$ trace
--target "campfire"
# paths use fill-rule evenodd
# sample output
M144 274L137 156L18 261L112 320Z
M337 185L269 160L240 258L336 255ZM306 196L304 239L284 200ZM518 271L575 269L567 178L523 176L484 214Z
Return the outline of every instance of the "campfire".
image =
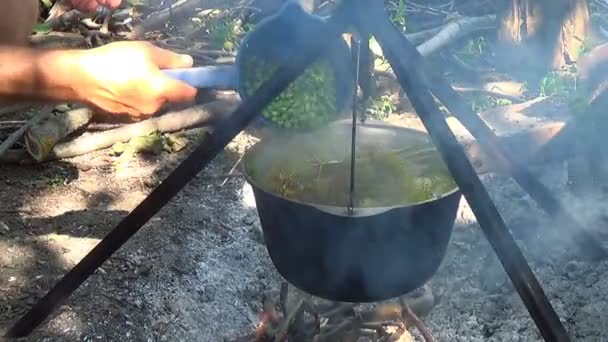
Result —
M263 310L260 315L260 321L254 330L247 335L225 340L231 342L270 342L281 341L312 342L349 341L410 342L415 341L409 329L416 328L426 342L434 341L430 330L419 317L427 314L432 307L434 300L428 284L412 293L399 298L394 301L375 305L332 302L317 299L283 282L278 293L268 293L262 298Z

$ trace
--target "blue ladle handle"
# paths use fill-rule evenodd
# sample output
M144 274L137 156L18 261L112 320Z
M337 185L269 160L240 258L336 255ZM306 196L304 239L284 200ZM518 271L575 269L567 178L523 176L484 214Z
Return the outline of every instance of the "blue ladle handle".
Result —
M183 81L191 86L199 89L206 88L221 90L238 90L239 74L236 65L229 65L227 66L210 66L176 69L169 69L163 70L163 73L172 78Z

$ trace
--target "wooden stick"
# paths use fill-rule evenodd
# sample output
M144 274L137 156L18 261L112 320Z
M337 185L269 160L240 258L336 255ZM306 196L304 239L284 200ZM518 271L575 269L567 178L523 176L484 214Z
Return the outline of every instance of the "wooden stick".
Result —
M280 299L279 304L280 302L280 308L285 318L288 314L287 304L288 298L289 286L287 282L283 282L281 283L280 292ZM232 174L232 170L231 170L226 178L227 179Z
M416 46L421 55L425 56L429 55L455 40L459 38L477 31L485 30L495 25L496 19L496 15L488 15L477 17L465 17L451 22L445 25L413 33L405 34L406 38ZM372 50L375 55L382 56L379 46L372 46Z
M295 306L289 310L288 314L284 317L277 329L277 332L275 336L275 340L280 342L285 341L291 325L295 318L304 308L303 304L304 300L303 299L299 299Z
M86 125L90 121L94 114L92 110L88 108L77 109L51 116L35 125L28 128L25 134L25 141L27 150L34 159L39 162L45 160L57 143L65 138L72 133Z
M52 112L54 106L45 106L31 119L19 129L6 139L0 146L0 157L12 147L23 135L29 127L36 124L40 121L46 119Z
M177 132L185 129L192 128L211 123L231 113L238 106L238 100L235 99L231 102L214 102L167 114L140 122L123 126L113 130L83 136L72 141L56 145L48 158L67 158L85 154L98 150L110 147L118 142L127 142L133 137L145 135L153 131L158 131L162 133Z
M410 321L410 319L423 336L426 342L434 342L434 339L429 329L424 322L422 322L405 302L402 298L399 299L402 309L404 319Z
M118 142L128 142L131 138L145 135L153 131L158 131L162 133L169 133L208 125L228 115L237 107L239 102L238 97L231 100L225 99L220 101L216 101L186 109L169 113L161 116L136 123L127 125L108 131L86 135L67 142L55 145L51 153L47 155L43 162L79 156L102 149L110 147ZM7 157L0 156L0 163L21 164L28 164L29 155L21 150L11 152Z
M30 44L36 47L47 48L80 48L86 46L86 42L85 38L81 34L68 32L52 32L47 34L41 35L43 34L34 35L30 36Z

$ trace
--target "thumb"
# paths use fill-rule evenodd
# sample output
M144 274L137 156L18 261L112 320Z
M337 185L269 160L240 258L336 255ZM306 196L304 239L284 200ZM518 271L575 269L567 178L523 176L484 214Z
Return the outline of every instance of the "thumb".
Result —
M183 54L179 54L172 51L155 46L152 45L150 48L150 53L153 63L157 65L158 68L163 69L184 68L188 68L193 66L193 58L189 55Z
M170 78L163 75L161 76L164 79L163 84L162 97L166 99L169 102L189 102L194 101L195 97L197 93L197 89L181 81Z

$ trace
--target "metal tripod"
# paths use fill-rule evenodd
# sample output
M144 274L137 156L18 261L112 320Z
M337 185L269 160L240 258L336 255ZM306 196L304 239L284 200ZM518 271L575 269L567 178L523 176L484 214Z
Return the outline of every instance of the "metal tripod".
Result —
M433 97L437 97L466 127L481 144L513 177L548 214L564 222L579 233L576 242L590 259L599 260L608 256L597 241L572 218L544 185L536 179L523 167L515 164L498 143L494 134L449 85L425 66L425 62L414 46L392 25L381 1L373 0L344 0L336 9L328 21L318 26L305 28L308 37L297 43L301 52L288 66L282 66L251 98L244 100L231 116L221 121L206 140L189 156L87 255L71 270L8 331L7 337L21 337L29 335L64 300L73 292L208 164L230 141L250 124L256 116L318 57L323 54L331 39L341 39L340 35L352 26L364 37L375 36L399 81L438 149L458 186L471 207L482 229L543 337L547 341L571 341L550 303L459 143L449 128Z

